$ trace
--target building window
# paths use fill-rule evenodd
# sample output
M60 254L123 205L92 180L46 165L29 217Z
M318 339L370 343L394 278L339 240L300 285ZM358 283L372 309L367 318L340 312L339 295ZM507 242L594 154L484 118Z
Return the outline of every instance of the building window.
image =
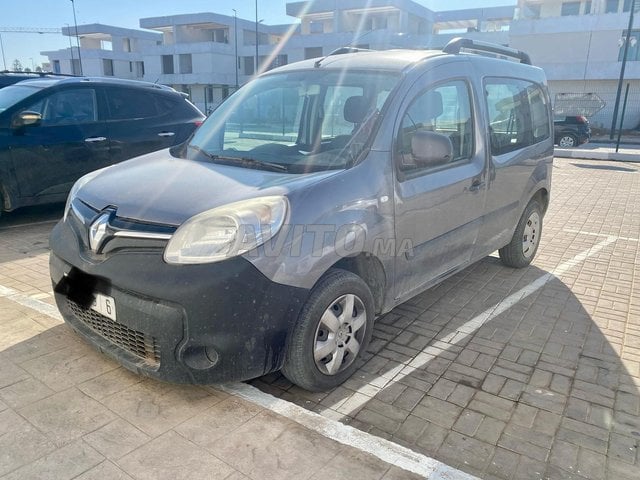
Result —
M218 43L228 43L228 30L226 29L215 29L211 30L211 38L213 42Z
M212 103L213 101L213 86L210 85L206 87L205 92L206 96L206 100L208 103Z
M592 1L590 0L589 0L585 2L584 13L586 15L590 14L591 12L592 5Z
M522 17L525 19L539 19L541 14L541 4L525 3L525 4L522 10Z
M627 61L636 61L640 60L639 50L640 30L632 30L629 44L627 54ZM618 61L622 61L624 56L625 43L627 33L626 30L622 32L620 37L623 41L619 49Z
M114 71L113 60L109 59L103 59L103 68L104 76L114 76Z
M222 88L222 98L223 100L227 98L229 95L229 88L227 85L223 85Z
M131 40L128 38L124 38L123 41L123 51L126 52L131 52Z
M606 0L605 11L605 13L617 13L618 11L618 6L619 0Z
M244 74L247 75L253 75L254 73L254 67L255 57L251 56L247 57L243 57L244 63Z
M53 60L52 67L52 71L55 73L61 73L60 61L58 60Z
M143 61L136 61L135 64L135 70L136 76L137 78L141 78L145 75L144 63Z
M101 40L100 43L102 51L103 50L111 51L113 50L113 46L112 41L105 40Z
M288 55L286 54L281 54L274 57L269 67L269 69L271 69L286 65L288 64Z
M566 16L577 15L579 14L580 6L580 2L578 1L575 1L571 2L563 2L561 6L561 16Z
M324 33L324 26L322 22L311 22L310 25L310 33Z
M180 54L179 57L179 61L180 73L184 74L188 74L192 73L192 55L190 54Z
M631 8L631 6L632 0L624 0L623 5L623 12L629 12Z
M72 59L70 65L71 63L71 71L73 75L80 75L80 63L79 59Z
M162 55L162 73L165 74L173 74L174 72L173 55Z
M310 59L315 58L322 57L323 53L323 51L322 47L306 47L304 51L305 53L305 59Z

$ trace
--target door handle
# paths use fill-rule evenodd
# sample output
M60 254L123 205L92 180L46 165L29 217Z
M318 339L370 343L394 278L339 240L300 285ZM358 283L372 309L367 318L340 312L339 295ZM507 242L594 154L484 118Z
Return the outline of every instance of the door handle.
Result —
M173 132L162 132L158 133L158 136L163 137L171 137L175 135L175 133Z
M478 191L485 185L485 182L478 180L474 180L470 187L469 186L469 191L473 192Z
M86 138L84 141L88 143L93 143L106 141L108 139L105 137L88 137L90 138Z

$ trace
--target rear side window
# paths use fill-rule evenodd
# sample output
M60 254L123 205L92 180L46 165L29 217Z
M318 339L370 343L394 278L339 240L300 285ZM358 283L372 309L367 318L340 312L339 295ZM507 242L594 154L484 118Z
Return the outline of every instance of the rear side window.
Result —
M171 96L165 95L155 94L154 97L156 104L157 110L159 115L163 115L169 113L177 108L180 103L182 103L182 99L180 99L175 96Z
M140 119L152 117L159 114L155 97L152 93L139 89L116 88L106 89L107 95L107 102L110 114L109 117L113 120Z
M543 90L539 85L525 80L508 78L490 78L485 81L486 98L489 116L491 143L491 151L493 155L500 155L533 145L550 137L549 116L549 105Z

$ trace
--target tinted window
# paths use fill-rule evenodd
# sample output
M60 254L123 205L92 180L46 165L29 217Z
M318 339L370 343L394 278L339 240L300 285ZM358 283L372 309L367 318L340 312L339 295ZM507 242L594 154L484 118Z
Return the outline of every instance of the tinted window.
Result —
M0 89L0 113L18 102L39 91L40 89L36 87L14 85Z
M110 114L110 119L118 120L129 119L136 119L152 117L158 114L155 97L151 92L148 92L138 89L115 88L107 90L107 102Z
M403 170L410 170L418 168L412 158L411 151L411 140L416 131L430 131L448 136L453 147L453 156L451 163L470 159L473 154L473 124L471 112L471 104L468 87L464 81L453 81L436 86L421 93L412 103L402 119L401 129L397 143L401 156Z
M93 89L85 88L80 89L70 89L57 92L31 105L23 110L39 112L42 116L42 125L46 126L76 124L88 123L97 121L97 110L96 95Z
M488 79L485 86L490 125L491 143L491 150L493 155L498 155L520 149L539 142L549 137L549 116L548 103L543 91L539 86L527 81L515 79L495 79Z
M163 95L155 94L154 97L158 114L161 115L166 114L176 109L178 105L181 100L174 96Z

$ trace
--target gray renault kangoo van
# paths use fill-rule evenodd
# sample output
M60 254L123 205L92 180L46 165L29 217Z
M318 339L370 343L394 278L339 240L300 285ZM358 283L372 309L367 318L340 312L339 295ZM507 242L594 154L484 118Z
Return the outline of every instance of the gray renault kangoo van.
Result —
M325 390L337 386L354 372L368 345L376 317L497 250L508 267L526 267L535 256L549 199L553 148L552 117L544 73L521 51L457 38L440 51L410 50L368 51L346 48L322 58L287 65L262 74L228 98L183 145L143 156L85 175L71 190L64 215L51 234L50 270L58 307L67 322L94 345L135 372L174 382L206 383L248 379L281 369L291 381L308 390Z

